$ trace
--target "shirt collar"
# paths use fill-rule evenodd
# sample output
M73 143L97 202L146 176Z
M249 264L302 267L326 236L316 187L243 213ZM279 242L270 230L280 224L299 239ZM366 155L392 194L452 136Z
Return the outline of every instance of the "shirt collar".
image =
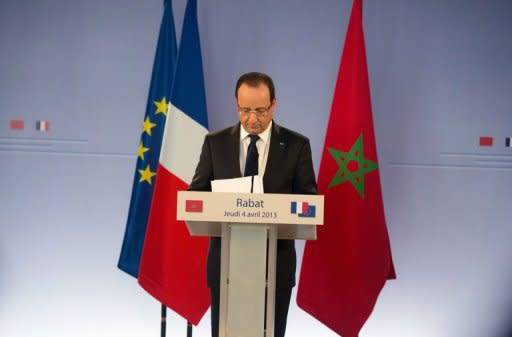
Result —
M263 142L266 143L267 143L268 139L269 139L270 131L272 127L273 121L271 121L267 127L262 133L258 134L258 135ZM240 129L240 142L245 141L243 140L249 136L249 133L245 130L243 126L241 124Z

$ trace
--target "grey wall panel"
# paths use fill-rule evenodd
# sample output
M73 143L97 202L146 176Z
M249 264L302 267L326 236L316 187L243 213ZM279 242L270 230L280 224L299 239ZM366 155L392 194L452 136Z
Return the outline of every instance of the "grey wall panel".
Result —
M138 142L161 16L162 1L63 1L59 0L25 1L4 0L0 7L0 336L125 336L158 335L159 304L143 291L133 279L116 269L127 213ZM444 1L366 0L364 19L374 118L386 214L398 279L387 284L360 336L427 337L479 336L506 337L512 312L512 252L509 245L511 235L512 148L505 148L505 137L512 137L512 116L510 100L512 81L511 3L507 1L457 0ZM326 126L352 1L247 0L199 1L199 18L210 127L215 130L236 122L233 87L239 74L257 69L272 74L277 86L278 103L275 120L310 136L316 171L319 167ZM335 336L292 303L287 336ZM185 321L171 313L168 325L169 336L185 336ZM177 34L179 38L185 0L173 1ZM209 336L209 314L195 330L194 336ZM15 118L25 120L25 131L10 131L8 123ZM50 130L44 133L34 129L36 120L49 120ZM479 147L479 136L494 136L493 147ZM297 242L300 262L303 243Z

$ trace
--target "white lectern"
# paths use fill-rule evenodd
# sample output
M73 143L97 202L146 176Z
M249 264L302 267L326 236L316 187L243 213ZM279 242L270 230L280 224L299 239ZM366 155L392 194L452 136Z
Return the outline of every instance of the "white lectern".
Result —
M222 236L219 332L219 337L274 337L274 322L277 239L301 239L305 240L316 239L316 226L323 223L323 196L314 195L229 193L219 192L178 192L177 219L186 221L189 232L197 236Z

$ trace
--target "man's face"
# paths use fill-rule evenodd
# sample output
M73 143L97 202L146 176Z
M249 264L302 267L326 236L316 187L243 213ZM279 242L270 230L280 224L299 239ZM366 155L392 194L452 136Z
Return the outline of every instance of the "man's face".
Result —
M276 99L274 98L273 102L270 101L270 93L268 87L263 84L253 88L245 83L239 87L237 94L237 108L241 124L246 131L250 134L260 134L267 128L273 117Z

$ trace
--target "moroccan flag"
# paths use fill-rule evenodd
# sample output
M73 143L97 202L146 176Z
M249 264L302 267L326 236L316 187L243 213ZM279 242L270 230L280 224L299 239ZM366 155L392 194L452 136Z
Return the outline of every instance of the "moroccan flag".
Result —
M353 6L332 104L318 178L319 193L325 196L324 226L319 226L317 240L306 242L299 282L297 300L298 305L335 332L345 337L356 337L372 311L378 296L386 280L395 277L384 213L372 116L365 47L362 23L362 0L355 0Z
M139 266L153 192L156 177L156 173L164 129L173 79L177 48L171 0L165 0L164 9L153 67L145 115L137 151L137 160L129 210L122 248L118 264L119 268L134 277L138 277Z
M157 174L158 179L155 188L141 262L139 276L139 284L158 300L196 326L210 305L210 297L206 282L206 256L208 245L208 237L190 237L185 222L176 220L177 210L177 191L186 190L192 178L204 138L207 133L207 113L197 16L196 0L189 0L186 7L182 34L176 67L175 79L171 96L171 105L166 123L164 137Z

